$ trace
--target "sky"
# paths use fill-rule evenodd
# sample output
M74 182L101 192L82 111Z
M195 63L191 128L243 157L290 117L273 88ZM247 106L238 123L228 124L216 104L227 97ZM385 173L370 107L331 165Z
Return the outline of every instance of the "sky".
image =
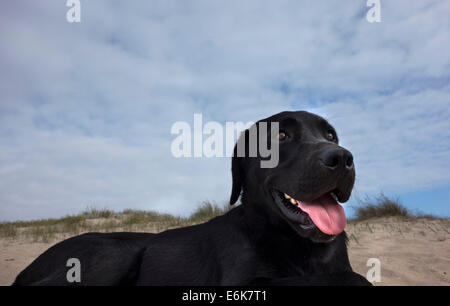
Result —
M0 221L7 221L59 217L80 212L89 207L117 210L130 209L152 210L186 216L205 200L221 204L227 203L231 190L231 161L228 157L198 158L174 158L170 149L175 136L169 132L176 121L193 122L194 113L201 113L204 122L255 121L285 110L308 110L324 117L336 128L342 145L354 154L357 177L352 199L344 207L350 217L358 199L383 193L400 199L403 205L415 211L450 217L450 164L450 2L437 0L381 1L381 22L368 23L366 16L369 9L365 0L350 1L248 0L189 1L153 0L149 1L81 0L81 23L69 23L66 18L68 8L63 0L13 0L0 3Z

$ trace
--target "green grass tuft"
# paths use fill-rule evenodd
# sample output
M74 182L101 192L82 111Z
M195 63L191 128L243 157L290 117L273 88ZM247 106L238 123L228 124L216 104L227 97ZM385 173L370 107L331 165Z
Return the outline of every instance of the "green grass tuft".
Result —
M114 212L110 210L106 209L97 209L94 207L88 207L85 211L80 214L87 219L107 218L113 217L114 216Z
M0 237L16 238L14 237L16 237L18 233L17 228L14 223L0 223Z
M205 202L188 217L173 216L173 215L151 211L135 210L127 209L119 213L106 209L98 209L91 207L77 215L67 216L56 219L46 219L27 221L6 222L0 223L0 238L16 238L19 234L31 239L36 242L47 242L62 235L73 235L92 231L107 232L129 230L140 230L144 231L154 228L159 231L174 227L186 226L204 222L227 212L230 208L217 206L219 205Z
M414 215L405 207L401 204L398 198L393 199L389 198L382 193L373 199L368 197L364 200L358 200L358 205L355 209L355 220L359 221L373 218L382 217L387 217L391 216L407 218L414 217Z
M200 222L211 219L218 216L222 215L229 211L229 210L233 208L229 205L225 206L220 206L214 203L209 202L205 201L192 213L188 219L189 221L196 222Z

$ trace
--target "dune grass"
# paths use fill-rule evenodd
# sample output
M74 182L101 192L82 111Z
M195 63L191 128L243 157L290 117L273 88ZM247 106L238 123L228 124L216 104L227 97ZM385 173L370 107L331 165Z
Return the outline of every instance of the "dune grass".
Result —
M158 232L164 229L201 223L223 214L231 209L228 204L221 206L217 204L205 201L190 216L186 217L175 216L168 214L149 211L127 209L120 212L116 212L106 209L99 209L91 207L77 215L68 216L60 218L42 219L38 220L26 221L4 222L0 223L0 237L9 238L15 238L20 235L29 238L33 241L38 241L47 242L60 235L75 235L84 232L89 232L96 231L100 232L127 231L139 230L144 231L150 228Z
M0 237L7 238L26 237L34 241L48 242L55 238L71 236L85 232L143 231L159 232L170 228L193 225L204 222L227 212L235 206L217 204L205 201L188 216L184 217L150 211L126 209L121 212L117 212L107 209L88 208L80 214L56 218L26 221L6 222L0 223ZM382 193L378 196L373 198L367 197L363 200L358 200L358 206L354 207L356 216L349 222L356 222L375 218L386 217L417 218L440 219L434 216L417 213L413 213L403 206L398 198L389 198Z
M363 200L358 200L358 205L355 209L355 220L361 221L373 218L382 217L394 216L401 217L409 217L413 216L409 210L403 206L398 198L389 198L382 193L374 198L367 197Z
M210 219L224 214L230 210L231 210L233 206L227 205L220 206L214 203L212 203L205 201L192 213L188 219L191 222L202 222Z
M106 209L98 209L94 207L88 207L85 211L80 214L83 217L87 219L105 218L109 218L113 216L114 216L114 212L111 210L104 208Z
M399 198L389 198L381 192L379 195L372 198L367 196L364 200L358 199L358 206L354 207L355 211L355 216L351 221L361 221L370 219L374 218L387 217L397 217L406 219L411 218L416 218L439 219L438 217L429 214L425 214L418 212L413 212L407 209L401 202Z

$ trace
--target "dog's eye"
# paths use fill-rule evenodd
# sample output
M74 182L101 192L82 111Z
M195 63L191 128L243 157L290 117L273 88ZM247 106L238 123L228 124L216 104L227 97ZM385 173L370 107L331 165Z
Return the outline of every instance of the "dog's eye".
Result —
M327 131L326 137L328 141L335 141L335 137L333 133L330 131L328 133Z
M284 140L287 138L287 134L284 132L280 131L278 137L279 141L283 141Z

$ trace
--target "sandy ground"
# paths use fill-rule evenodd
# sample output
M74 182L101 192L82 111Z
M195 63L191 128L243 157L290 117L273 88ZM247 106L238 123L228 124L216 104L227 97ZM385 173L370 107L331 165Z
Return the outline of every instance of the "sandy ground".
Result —
M381 282L374 282L374 285L450 285L450 219L442 220L417 219L411 220L401 220L394 218L383 218L366 221L349 223L346 229L349 239L349 251L350 261L354 270L365 276L373 266L367 266L368 258L374 258L379 259ZM10 285L18 273L36 258L40 254L52 245L58 242L58 239L48 243L31 242L28 238L17 238L13 239L0 239L0 285Z
M377 285L450 285L450 220L433 220L421 219L406 221L402 221L393 218L385 219L386 218L351 224L347 227L347 232L350 239L349 244L349 254L351 264L354 270L365 276L370 268L366 265L369 258L377 258L380 262L381 282L373 284Z

